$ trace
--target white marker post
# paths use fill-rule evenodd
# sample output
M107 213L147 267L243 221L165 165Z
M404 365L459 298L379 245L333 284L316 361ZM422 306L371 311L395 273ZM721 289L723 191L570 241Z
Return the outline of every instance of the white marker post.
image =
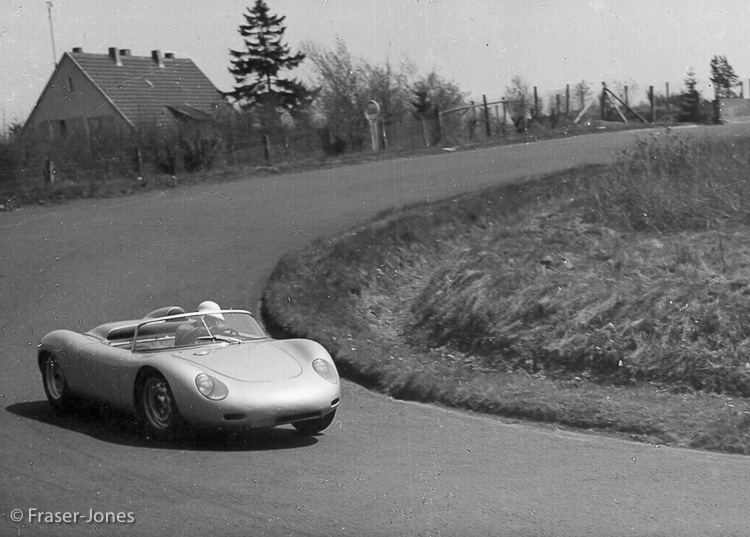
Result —
M369 123L372 149L374 151L378 151L380 148L379 132L380 106L376 101L372 100L366 103L364 111L365 112L365 116Z

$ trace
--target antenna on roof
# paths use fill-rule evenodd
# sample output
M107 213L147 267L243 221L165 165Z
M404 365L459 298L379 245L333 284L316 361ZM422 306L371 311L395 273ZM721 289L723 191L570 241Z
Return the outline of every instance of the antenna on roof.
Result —
M53 59L53 64L56 68L57 64L57 58L55 46L55 42L53 25L52 14L52 9L53 5L52 1L47 1L48 15L52 45Z

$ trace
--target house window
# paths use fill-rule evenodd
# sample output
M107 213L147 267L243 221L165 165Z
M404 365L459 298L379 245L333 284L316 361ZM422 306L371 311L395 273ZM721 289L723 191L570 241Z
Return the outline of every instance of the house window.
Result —
M74 92L74 83L72 77L68 77L68 88L69 92Z
M53 120L51 121L46 121L40 122L41 129L45 131L50 142L54 142L66 137L68 133L68 125L66 120Z
M55 135L53 122L49 121L43 121L39 123L40 130L45 134L48 141L53 141Z

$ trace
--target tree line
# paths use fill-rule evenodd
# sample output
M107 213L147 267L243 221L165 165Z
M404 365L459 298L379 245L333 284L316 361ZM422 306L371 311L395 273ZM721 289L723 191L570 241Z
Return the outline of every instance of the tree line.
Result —
M373 64L352 55L343 40L339 40L335 49L329 50L311 42L303 43L301 51L293 52L284 40L286 17L271 13L265 0L256 0L243 16L244 20L238 30L243 39L244 48L230 51L231 63L229 70L235 81L234 89L226 95L239 112L248 116L253 124L263 130L271 130L285 124L324 125L333 143L343 151L344 147L359 149L364 145L367 128L364 110L366 102L377 100L384 120L399 121L407 117L432 117L439 111L463 105L467 98L459 87L433 71L426 75L418 75L415 66L408 62ZM310 60L315 78L314 85L306 85L290 73L305 60Z
M465 105L468 97L456 84L445 79L435 72L419 77L414 66L408 63L376 65L354 57L341 39L332 51L309 42L302 45L302 51L293 53L284 42L284 16L272 14L264 0L256 0L254 5L249 8L239 29L245 45L244 49L231 51L231 72L235 79L234 90L226 94L240 111L253 117L254 123L262 128L267 129L284 121L315 122L325 124L333 139L342 146L357 148L363 146L367 123L362 111L367 101L375 100L380 104L383 117L389 120L401 120L406 117L434 117L436 113ZM530 115L532 98L529 84L516 75L503 93L503 99L509 103L511 120L519 127ZM673 98L680 109L678 119L684 121L701 121L701 98L694 72L689 71L684 81L685 88L674 97L666 96L669 103ZM718 98L734 96L738 78L725 56L715 56L711 61L711 78ZM286 75L307 59L311 63L315 74L314 86L308 87L297 79ZM583 80L573 87L572 100L581 110L593 94L590 85ZM548 114L553 115L559 109L552 97L547 107ZM635 84L630 83L630 91L635 91ZM538 112L539 106L535 103L534 112Z

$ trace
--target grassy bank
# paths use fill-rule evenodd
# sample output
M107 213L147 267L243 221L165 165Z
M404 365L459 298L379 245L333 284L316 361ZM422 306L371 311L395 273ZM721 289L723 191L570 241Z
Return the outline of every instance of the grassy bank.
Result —
M613 165L574 170L522 185L505 187L381 216L367 226L284 257L271 279L264 297L264 312L270 327L321 341L334 355L343 374L366 385L392 395L507 416L598 430L658 443L744 453L750 453L750 333L745 314L750 293L750 187L750 138L716 142L667 137L647 139Z

